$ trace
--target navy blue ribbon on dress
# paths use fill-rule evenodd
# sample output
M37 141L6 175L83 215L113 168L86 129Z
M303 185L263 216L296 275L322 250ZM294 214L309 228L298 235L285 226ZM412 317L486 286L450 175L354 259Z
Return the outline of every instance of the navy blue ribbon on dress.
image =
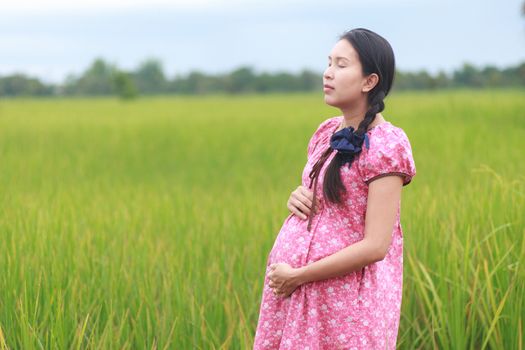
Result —
M367 133L359 135L354 132L354 128L350 126L351 127L344 128L338 131L331 136L330 142L331 148L336 150L343 155L343 165L349 163L353 160L355 155L360 153L362 149L363 140L367 149L369 149L369 139Z
M357 135L354 131L353 127L347 127L333 134L330 140L330 147L326 149L319 159L314 165L309 175L310 179L309 189L313 189L313 195L311 212L309 216L307 230L310 231L313 216L316 206L316 193L318 176L324 163L330 155L334 149L343 155L344 160L343 165L352 161L355 155L359 153L361 150L363 141L369 150L369 141L368 136L365 132L363 135Z

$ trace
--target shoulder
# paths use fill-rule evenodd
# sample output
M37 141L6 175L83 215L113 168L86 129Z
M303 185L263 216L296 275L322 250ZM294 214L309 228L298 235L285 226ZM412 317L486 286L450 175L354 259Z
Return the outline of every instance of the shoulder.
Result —
M377 126L369 131L369 148L364 147L358 161L361 173L365 182L369 183L373 179L386 174L398 174L404 176L404 186L411 182L411 178L415 175L416 169L412 153L410 142L407 135L403 129L388 122L386 122Z
M321 133L324 131L331 130L337 126L341 121L341 117L339 116L335 116L337 117L331 117L327 119L326 119L320 123L315 133Z
M370 148L369 150L373 152L375 151L379 151L384 148L389 149L393 149L402 146L403 148L408 147L410 150L410 142L408 137L404 130L400 127L396 126L389 122L385 122L375 127L369 131Z

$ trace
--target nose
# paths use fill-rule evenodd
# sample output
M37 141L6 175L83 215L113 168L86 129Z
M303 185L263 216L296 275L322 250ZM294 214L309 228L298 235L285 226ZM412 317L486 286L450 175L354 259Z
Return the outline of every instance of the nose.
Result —
M327 67L324 72L323 74L323 78L326 79L330 79L332 78L332 74L331 67Z

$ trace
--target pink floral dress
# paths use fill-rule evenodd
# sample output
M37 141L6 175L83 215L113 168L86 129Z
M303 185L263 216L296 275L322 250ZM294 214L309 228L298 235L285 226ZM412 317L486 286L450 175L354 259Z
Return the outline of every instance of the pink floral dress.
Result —
M391 245L384 259L366 266L360 270L342 276L304 284L297 288L289 297L275 296L268 284L269 280L266 274L253 349L299 349L303 350L334 349L395 349L399 323L402 292L403 258L403 239L399 207L396 222L393 228ZM295 268L317 261L363 239L368 189L368 183L373 179L389 174L398 174L404 178L404 185L409 184L416 170L408 137L402 129L386 121L368 130L369 150L363 145L363 149L350 166L346 163L340 170L341 179L347 191L343 196L343 205L338 206L325 201L322 190L324 174L336 151L332 152L320 171L317 191L319 212L313 218L311 232L307 231L307 222L291 213L285 220L268 257L266 272L272 263L284 262ZM308 144L308 160L302 175L302 186L309 187L309 176L311 168L330 144L330 138L343 121L343 115L327 119L321 123Z

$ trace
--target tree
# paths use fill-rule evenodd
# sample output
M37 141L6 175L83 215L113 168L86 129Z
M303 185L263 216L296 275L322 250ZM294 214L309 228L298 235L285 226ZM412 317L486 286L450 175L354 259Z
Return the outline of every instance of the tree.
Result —
M315 91L316 89L320 90L322 85L322 80L323 82L322 76L312 71L308 70L303 70L300 74L299 79L301 87L301 90L306 91Z
M454 81L458 83L458 85L463 86L479 87L483 86L483 81L479 70L473 65L468 63L464 63L461 69L454 71L453 76Z
M134 79L139 91L145 94L150 94L161 93L166 92L167 83L161 62L159 60L151 58L152 59L148 59L141 64L137 70L134 75Z
M44 84L36 78L30 78L23 74L16 74L0 78L0 96L43 96L50 95L54 92L52 86L48 86Z
M136 98L138 94L138 90L132 77L129 73L122 71L117 71L114 75L114 83L115 91L120 98L124 100L130 100Z
M97 58L79 78L77 78L70 76L64 90L69 94L90 95L108 95L114 93L114 87L113 76L115 69L113 66L107 63L102 58Z
M252 67L247 66L243 66L230 73L227 83L226 90L233 93L246 92L251 92L255 90L255 85L254 83L256 78L254 73Z

